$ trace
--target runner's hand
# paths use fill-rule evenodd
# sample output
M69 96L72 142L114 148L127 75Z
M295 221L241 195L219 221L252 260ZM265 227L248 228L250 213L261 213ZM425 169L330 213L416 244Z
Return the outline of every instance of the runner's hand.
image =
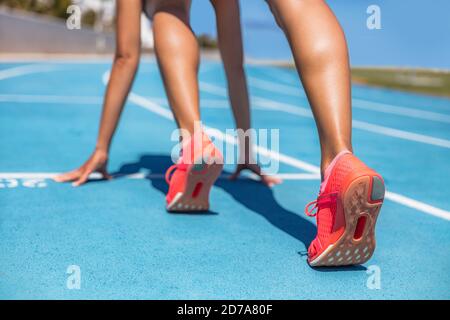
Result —
M244 170L249 170L259 176L263 184L268 186L271 187L274 185L281 184L282 180L276 176L266 175L262 172L260 167L256 164L238 164L238 165L234 173L230 176L230 180L235 180L239 177L240 173Z
M111 177L107 171L107 164L108 156L106 152L98 150L95 150L93 154L90 157L82 166L75 170L65 173L59 175L54 178L54 181L59 182L72 182L72 185L75 187L79 186L85 183L88 179L90 174L96 172L100 173L103 179L111 179Z

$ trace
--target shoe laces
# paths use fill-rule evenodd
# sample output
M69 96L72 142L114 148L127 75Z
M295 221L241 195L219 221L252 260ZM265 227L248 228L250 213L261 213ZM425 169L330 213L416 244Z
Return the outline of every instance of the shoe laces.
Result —
M165 174L165 179L166 183L170 185L171 178L177 169L178 170L183 171L187 171L187 164L182 162L183 153L183 149L181 149L180 152L180 162L172 165L168 168ZM212 152L211 150L211 155L213 155L215 151L213 143L209 141L206 146L206 148L210 146L212 144L213 148ZM205 149L201 152L205 154ZM204 155L203 156L206 158Z
M322 208L336 203L338 193L336 192L331 192L333 193L322 194L324 195L319 195L317 199L313 201L312 201L305 206L305 213L306 215L311 217L315 217L317 214Z
M170 185L170 182L172 177L176 170L186 171L187 167L187 165L183 163L178 163L170 166L167 170L165 174L165 180L168 185Z

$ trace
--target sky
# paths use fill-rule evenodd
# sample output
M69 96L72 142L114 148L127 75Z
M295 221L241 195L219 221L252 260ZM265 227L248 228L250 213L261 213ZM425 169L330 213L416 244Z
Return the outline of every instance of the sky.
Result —
M384 66L417 67L450 69L450 0L444 0L423 1L417 0L329 0L328 3L335 13L346 34L350 51L351 65L356 66ZM261 0L241 0L241 17L244 30L244 45L246 56L253 58L286 60L292 57L287 43L282 32L277 26L265 1ZM193 0L192 15L192 24L195 32L215 35L215 24L214 13L208 0ZM369 6L374 4L379 5L381 12L381 30L369 30L366 25L366 21L369 16L366 11Z

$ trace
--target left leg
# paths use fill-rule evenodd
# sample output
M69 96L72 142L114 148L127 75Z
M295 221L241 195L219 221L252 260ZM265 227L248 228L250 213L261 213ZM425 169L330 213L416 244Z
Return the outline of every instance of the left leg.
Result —
M359 264L366 262L375 250L375 225L384 197L384 183L382 177L376 172L368 167L351 153L351 111L350 72L347 47L343 31L333 13L323 0L268 0L277 21L285 33L292 49L297 69L304 85L318 128L322 154L321 166L323 178L318 199L307 205L305 212L310 216L317 216L318 231L308 250L308 260L311 266L333 266Z
M351 97L350 72L347 45L344 34L337 20L331 10L323 0L267 0L278 23L283 30L290 44L298 71L306 91L316 122L320 138L322 159L321 164L322 174L337 154L344 150L352 151L351 138Z

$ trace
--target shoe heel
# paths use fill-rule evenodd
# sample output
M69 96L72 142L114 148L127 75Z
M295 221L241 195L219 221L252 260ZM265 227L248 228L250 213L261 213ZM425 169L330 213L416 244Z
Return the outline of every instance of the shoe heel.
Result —
M223 167L220 157L216 159L211 159L215 161L208 163L203 163L201 167L198 165L198 171L192 173L200 179L197 185L201 184L201 189L197 190L194 190L193 197L195 193L195 198L200 198L209 203L209 195L212 187L221 174Z
M372 176L372 188L370 196L370 200L373 202L378 202L383 200L385 195L385 186L383 180L378 176Z
M209 194L212 186L220 175L223 165L220 158L219 158L214 161L205 161L203 160L190 166L188 174L188 179L185 191L176 196L172 203L167 206L167 210L170 212L194 212L209 211Z
M384 198L385 190L384 182L380 176L373 174L361 175L350 182L343 197L342 202L345 218L345 229L344 233L341 237L329 251L325 251L322 255L309 264L313 266L333 266L356 265L362 264L368 261L372 256L374 252L376 244L375 237L375 226L382 204Z
M205 162L201 162L203 163L194 164L192 168L192 172L195 173L201 173L205 171L207 167L207 164Z

